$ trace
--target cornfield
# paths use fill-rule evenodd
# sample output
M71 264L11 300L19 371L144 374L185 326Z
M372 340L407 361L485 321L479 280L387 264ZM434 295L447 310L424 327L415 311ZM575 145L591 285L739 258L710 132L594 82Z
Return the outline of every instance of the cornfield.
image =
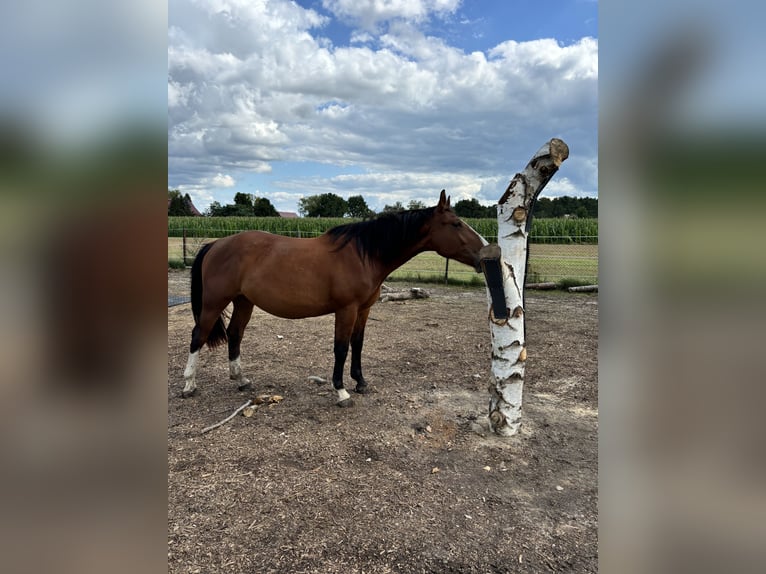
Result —
M311 237L319 235L335 226L360 220L348 218L295 218L291 219L276 217L168 217L168 237L182 237L185 232L188 237L216 238L247 230L261 230L276 234L300 237ZM533 219L529 242L535 243L568 244L598 244L598 219L578 219L546 218L544 219ZM497 241L497 221L493 219L475 219L468 218L464 220L491 243Z

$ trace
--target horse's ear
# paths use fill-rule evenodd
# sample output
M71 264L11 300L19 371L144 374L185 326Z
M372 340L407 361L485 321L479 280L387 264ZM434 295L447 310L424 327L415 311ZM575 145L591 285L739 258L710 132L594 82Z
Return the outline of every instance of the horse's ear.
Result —
M438 210L442 210L449 206L449 198L446 197L446 194L444 189L442 189L440 195L439 201L437 205Z

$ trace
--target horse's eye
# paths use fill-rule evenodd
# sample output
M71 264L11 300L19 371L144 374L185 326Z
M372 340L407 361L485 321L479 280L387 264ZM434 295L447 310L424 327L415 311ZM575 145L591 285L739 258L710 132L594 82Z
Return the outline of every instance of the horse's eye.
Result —
M461 223L462 222L458 221L452 224L454 228L459 228L461 227Z

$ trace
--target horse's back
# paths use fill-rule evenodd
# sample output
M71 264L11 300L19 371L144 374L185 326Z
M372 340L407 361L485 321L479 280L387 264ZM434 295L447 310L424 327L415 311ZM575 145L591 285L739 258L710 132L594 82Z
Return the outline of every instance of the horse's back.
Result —
M221 239L209 253L210 260L205 273L229 299L242 294L256 306L274 315L287 318L302 318L330 313L349 303L357 296L353 288L360 280L360 263L344 249L336 252L335 245L325 236L314 238L294 238L257 231L248 231Z

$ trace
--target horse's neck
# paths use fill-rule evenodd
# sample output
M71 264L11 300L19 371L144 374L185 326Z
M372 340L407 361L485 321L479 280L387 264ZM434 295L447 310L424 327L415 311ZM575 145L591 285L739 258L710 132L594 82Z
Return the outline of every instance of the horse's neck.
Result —
M400 267L417 255L432 248L428 244L426 236L419 238L417 242L403 250L400 256L395 260L391 262L385 263L381 261L377 261L379 269L380 281L382 283L392 272Z

